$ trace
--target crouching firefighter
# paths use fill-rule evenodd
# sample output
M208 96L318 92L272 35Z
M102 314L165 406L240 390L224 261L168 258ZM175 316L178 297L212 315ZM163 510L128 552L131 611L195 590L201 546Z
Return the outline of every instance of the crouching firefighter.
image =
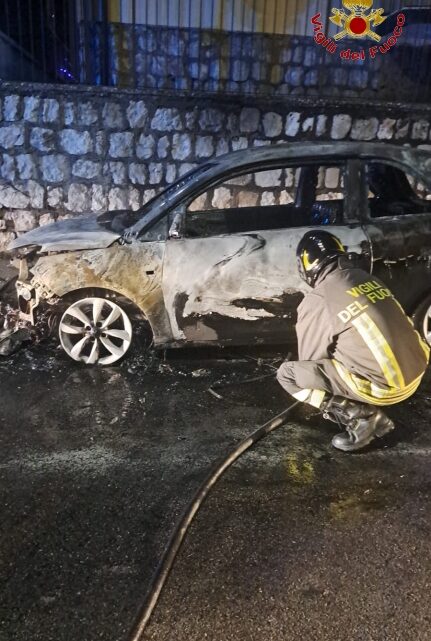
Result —
M404 401L416 391L427 366L429 355L429 348L383 282L354 265L348 256L340 240L328 232L315 230L305 234L297 247L297 259L300 276L314 289L305 296L298 309L297 333L299 360L294 362L285 361L278 370L277 379L284 389L297 399L320 409L324 417L334 421L345 428L344 432L335 436L332 441L333 446L347 452L361 449L377 437L382 437L395 428L392 420L382 411L381 407Z

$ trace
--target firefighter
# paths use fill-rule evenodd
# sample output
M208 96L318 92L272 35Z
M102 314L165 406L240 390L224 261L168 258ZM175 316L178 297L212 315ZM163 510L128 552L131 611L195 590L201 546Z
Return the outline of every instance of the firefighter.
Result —
M355 266L339 239L326 231L315 230L305 234L297 247L297 260L300 275L312 289L304 298L298 309L297 332L299 361L286 361L278 368L277 379L283 388L297 399L320 409L325 417L338 423L346 430L331 440L334 447L347 452L360 450L377 437L381 437L394 429L394 422L383 413L382 407L404 401L416 391L427 366L430 349L415 330L412 323L384 283L374 276Z

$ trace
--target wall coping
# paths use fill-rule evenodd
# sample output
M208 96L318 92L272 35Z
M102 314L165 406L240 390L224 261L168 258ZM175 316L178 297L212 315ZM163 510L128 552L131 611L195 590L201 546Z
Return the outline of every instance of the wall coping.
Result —
M18 94L23 95L36 95L40 97L51 97L59 93L91 97L117 96L138 99L162 99L173 104L179 100L190 102L197 100L205 100L207 104L218 106L226 105L251 106L272 110L281 109L285 110L306 109L333 109L339 111L344 108L348 110L365 107L372 113L382 111L389 116L392 111L407 113L411 118L417 112L423 114L431 114L431 105L424 103L416 103L373 101L369 99L350 98L352 99L309 96L255 96L227 93L194 92L177 90L173 92L165 89L152 90L147 88L138 88L134 89L117 87L25 82L0 81L0 95Z

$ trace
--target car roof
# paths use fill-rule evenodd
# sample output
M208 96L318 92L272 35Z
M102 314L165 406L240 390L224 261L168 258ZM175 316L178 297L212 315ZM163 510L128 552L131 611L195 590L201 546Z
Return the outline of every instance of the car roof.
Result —
M141 213L146 221L140 220L128 230L140 233L148 228L163 216L167 209L174 207L197 188L209 186L212 182L231 172L237 174L262 164L269 165L287 161L292 162L339 161L350 158L384 160L410 168L413 173L431 188L430 176L431 172L431 146L419 149L376 142L357 142L353 141L335 142L298 141L298 142L265 145L236 151L209 159L183 176L144 206Z

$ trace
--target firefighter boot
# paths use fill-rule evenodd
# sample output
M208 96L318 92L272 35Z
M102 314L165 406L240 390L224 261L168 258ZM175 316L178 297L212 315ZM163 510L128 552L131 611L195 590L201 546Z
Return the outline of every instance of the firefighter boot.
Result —
M340 397L334 397L326 402L323 408L324 412L324 417L345 425L347 431L335 436L332 441L333 446L344 451L356 451L364 447L377 437L380 438L394 429L394 424L391 419L386 416L382 410L374 406L363 403L356 402Z

